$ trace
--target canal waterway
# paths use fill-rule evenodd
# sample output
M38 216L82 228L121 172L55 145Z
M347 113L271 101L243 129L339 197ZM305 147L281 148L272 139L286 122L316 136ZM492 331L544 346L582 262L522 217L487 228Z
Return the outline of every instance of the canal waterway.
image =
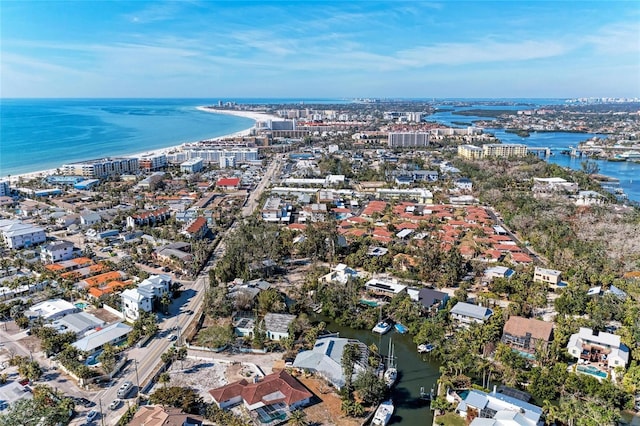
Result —
M579 143L599 135L587 133L569 132L532 132L529 137L522 137L497 128L485 128L486 132L495 134L498 139L504 143L520 143L532 147L547 147L551 149L552 155L544 160L575 170L582 170L582 163L587 158L577 158L561 153L573 147L577 147ZM628 162L614 162L603 160L589 159L597 164L599 168L599 173L619 180L619 187L623 189L629 200L640 202L640 163ZM480 105L476 106L454 107L442 106L443 111L437 112L426 118L430 121L435 121L453 127L463 127L479 120L491 120L490 117L469 116L455 115L454 111L474 109L487 109L518 110L532 108L520 106L493 106Z
M436 382L440 375L439 368L441 364L434 356L427 354L418 354L416 345L412 340L412 336L408 334L400 334L393 330L382 336L376 334L369 330L357 330L339 325L324 316L316 316L316 321L324 321L327 325L326 329L332 332L338 332L340 337L357 339L369 346L375 344L382 355L388 355L389 339L393 342L397 368L399 372L398 380L391 394L395 406L395 410L391 425L432 425L432 414L427 403L419 399L421 386L427 392L436 387Z

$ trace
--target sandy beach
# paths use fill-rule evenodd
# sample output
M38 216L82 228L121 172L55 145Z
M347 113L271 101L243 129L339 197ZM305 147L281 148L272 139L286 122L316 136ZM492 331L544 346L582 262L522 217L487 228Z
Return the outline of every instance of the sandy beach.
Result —
M217 114L223 114L232 115L240 117L250 118L256 122L260 121L279 120L283 119L277 116L264 113L250 111L226 110L212 108L200 106L195 108L200 111ZM47 169L38 171L8 176L5 178L12 184L16 184L20 179L25 180L41 179L57 173L57 169ZM194 141L148 151L145 151L133 154L122 155L119 157L139 157L145 155L165 154L169 152L178 150L184 145L200 142ZM219 140L236 137L246 136L250 135L254 126L234 133L207 139L208 141L215 140ZM107 154L103 157L108 157L111 155Z

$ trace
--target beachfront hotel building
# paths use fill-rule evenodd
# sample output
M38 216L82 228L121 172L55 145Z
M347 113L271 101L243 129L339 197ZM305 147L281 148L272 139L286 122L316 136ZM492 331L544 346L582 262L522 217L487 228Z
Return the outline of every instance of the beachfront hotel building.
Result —
M423 147L428 146L429 142L429 133L425 132L393 132L388 134L388 147L393 148L416 147Z
M230 162L232 156L235 163L247 163L260 161L259 152L257 148L242 147L234 148L210 147L200 147L195 146L191 147L184 147L181 151L168 154L167 158L170 164L179 164L192 159L201 158L205 164L214 164L221 165L221 158Z
M526 144L485 144L480 147L473 145L460 145L458 148L458 155L463 158L468 159L493 158L525 157L528 153Z
M203 170L203 162L202 158L194 158L183 162L180 166L180 168L181 172L186 173L195 173L199 172Z
M117 175L135 173L139 172L139 165L138 158L104 158L81 162L66 164L62 165L62 173L65 175L75 175L90 178L102 178Z
M0 181L0 196L8 196L10 195L10 191L9 182L7 181Z
M146 154L139 157L138 161L140 169L146 171L154 171L161 170L167 167L168 163L166 154Z

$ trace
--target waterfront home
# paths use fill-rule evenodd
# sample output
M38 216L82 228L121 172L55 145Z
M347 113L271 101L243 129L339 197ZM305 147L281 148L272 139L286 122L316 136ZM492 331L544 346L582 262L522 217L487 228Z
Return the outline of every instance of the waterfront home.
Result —
M494 390L490 393L472 389L468 393L464 399L456 406L456 411L461 417L466 418L471 413L477 413L471 424L475 426L485 426L489 425L496 426L518 425L519 426L541 426L545 423L542 419L543 412L542 408L506 394L498 393L494 386Z
M356 345L360 355L354 366L353 377L357 376L358 373L366 369L368 364L369 350L365 344L357 340L344 338L330 337L322 337L317 339L312 349L298 353L293 363L293 367L298 369L312 372L319 375L325 379L338 389L341 389L345 382L342 363L342 356L346 345Z
M533 354L538 344L547 345L552 340L553 332L553 324L549 322L517 316L511 316L506 322L503 328L502 342L516 349Z
M493 313L491 309L485 307L464 302L458 302L450 311L453 320L454 320L463 326L467 326L473 323L477 323L481 324L488 320Z
M575 204L578 206L584 206L601 205L605 203L605 197L601 194L597 192L589 190L579 191L575 198Z
M373 278L365 283L365 289L379 295L390 297L392 297L398 294L405 292L407 287L406 285L400 284L396 281L385 280L381 279Z
M445 307L447 302L449 299L449 294L429 288L423 288L418 291L408 291L409 294L412 300L419 302L424 312L434 313Z
M599 367L605 366L610 368L621 367L625 367L629 360L629 349L621 341L620 336L604 332L598 332L586 327L580 327L579 332L571 335L567 347L569 354L575 358L581 363L586 362L595 364Z
M289 325L296 319L296 315L272 313L267 313L264 318L265 331L268 339L278 341L289 337Z
M252 417L257 417L261 419L268 418L284 420L288 413L300 407L310 404L313 394L302 384L284 370L279 372L270 374L255 382L249 382L243 379L209 391L210 395L218 407L225 409L241 404L250 412L254 412ZM279 418L273 415L280 414Z

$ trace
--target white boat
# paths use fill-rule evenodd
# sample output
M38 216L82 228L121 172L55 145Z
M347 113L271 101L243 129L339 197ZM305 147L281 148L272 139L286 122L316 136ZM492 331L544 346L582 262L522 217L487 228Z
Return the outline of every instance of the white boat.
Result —
M385 371L384 376L384 380L387 386L387 387L391 388L395 383L397 379L398 375L398 372L396 368L392 367L390 367Z
M387 387L391 388L395 383L398 377L398 371L395 364L394 347L390 338L389 345L388 359L387 363L388 365L386 371L384 372L383 379Z
M378 426L386 426L389 422L393 414L394 410L394 406L392 401L388 400L381 403L376 411L371 424Z
M384 321L380 321L382 322L377 323L375 327L371 330L375 333L381 334L382 335L388 332L392 328L391 324Z
M419 353L428 353L430 352L434 349L434 345L429 343L425 343L418 346L418 348L417 348Z

